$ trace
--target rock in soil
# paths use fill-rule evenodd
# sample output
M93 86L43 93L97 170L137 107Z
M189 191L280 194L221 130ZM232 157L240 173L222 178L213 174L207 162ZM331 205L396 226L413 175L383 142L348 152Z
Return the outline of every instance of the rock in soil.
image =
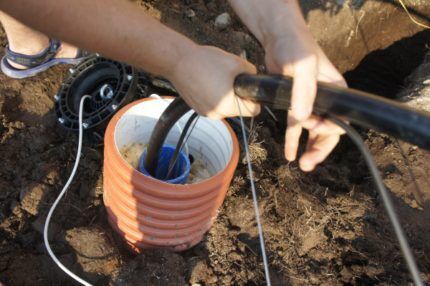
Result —
M185 12L185 14L188 18L192 18L196 16L196 15L195 11L191 9L187 9Z
M230 15L226 12L221 14L215 19L215 27L219 30L223 30L227 28L231 25L232 20Z

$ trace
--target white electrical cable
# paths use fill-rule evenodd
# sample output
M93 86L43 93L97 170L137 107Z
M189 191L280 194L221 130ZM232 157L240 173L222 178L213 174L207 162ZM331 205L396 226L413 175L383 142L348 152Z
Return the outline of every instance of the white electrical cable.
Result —
M262 254L263 261L265 274L265 278L267 286L271 286L270 276L267 258L265 248L264 238L263 231L260 219L260 215L259 211L256 191L254 179L253 171L250 158L248 142L246 135L244 122L239 102L237 98L236 100L238 108L240 115L240 120L242 132L243 140L245 151L247 164L249 173L249 177L253 199L253 201L255 212L257 225L259 236L260 245Z
M44 231L43 233L45 246L50 256L57 265L61 269L67 274L81 284L87 286L93 286L72 272L65 266L61 263L52 250L50 246L48 236L49 224L53 213L55 209L67 190L73 179L77 170L79 163L81 154L82 146L83 128L82 124L83 110L83 104L86 98L87 99L92 97L88 95L86 95L81 98L79 108L79 133L78 148L75 163L72 170L71 174L65 185L61 191L59 195L51 207L47 216L44 227Z

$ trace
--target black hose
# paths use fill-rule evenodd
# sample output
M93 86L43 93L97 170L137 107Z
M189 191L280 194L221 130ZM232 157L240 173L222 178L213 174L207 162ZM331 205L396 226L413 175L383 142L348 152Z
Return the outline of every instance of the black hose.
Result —
M318 88L317 95L314 106L314 113L320 115L331 114L342 117L351 122L366 128L370 128L380 132L386 133L420 147L425 149L430 150L430 113L415 110L397 102L380 97L375 95L352 89L339 87L332 84L322 83L318 83ZM292 83L292 78L283 76L273 75L248 75L242 74L236 78L234 87L236 95L242 98L252 100L267 105L276 109L282 109L286 110L290 107Z
M186 113L191 109L185 102L181 97L176 97L172 102L166 109L161 116L155 126L148 144L147 153L144 164L145 168L151 176L155 177L160 152L165 140L171 129L178 120Z

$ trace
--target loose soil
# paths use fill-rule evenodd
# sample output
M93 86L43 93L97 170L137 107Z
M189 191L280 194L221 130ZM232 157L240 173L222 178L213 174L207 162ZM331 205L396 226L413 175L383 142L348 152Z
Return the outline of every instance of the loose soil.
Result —
M283 158L284 113L277 111L278 123L265 113L257 118L251 142L253 163L273 285L407 285L411 282L396 239L363 160L351 142L344 138L329 159L312 173L305 174L299 170L296 163L287 163ZM53 250L69 268L96 285L264 285L264 277L252 202L245 162L241 159L234 179L217 220L202 242L190 250L180 253L173 253L163 250L149 250L138 256L129 253L121 240L108 226L102 200L102 148L85 144L77 176L55 214L50 231ZM56 67L32 79L17 81L0 74L0 228L0 284L11 285L77 285L58 269L46 253L42 237L43 223L49 208L68 177L75 159L76 135L65 132L56 123L53 97L67 72L67 67ZM424 278L430 284L430 153L372 131L360 130L380 169L385 183L388 187ZM264 54L258 44L234 17L231 27L218 32L213 25L216 15L230 10L224 1L160 1L137 3L159 19L203 44L213 44L237 54L244 54L263 71ZM430 39L430 32L424 32L395 44L385 50L370 54L355 71L348 73L347 77L352 86L391 95L401 90L404 78L421 63ZM414 196L414 185L404 161L406 157L421 189L421 196ZM1 44L5 45L5 34L0 34ZM381 84L394 89L387 93ZM407 52L395 46L407 47Z
M133 143L132 145L126 146L121 147L119 151L128 164L130 164L133 168L138 169L139 161L140 158L143 152L146 147L145 144L137 143Z
M133 143L128 146L124 146L119 150L121 154L126 161L126 162L130 164L133 168L138 169L140 159L143 152L145 148L145 144L137 143ZM195 159L191 162L191 166L189 176L186 183L191 184L199 182L211 177L210 173L203 162L203 161Z

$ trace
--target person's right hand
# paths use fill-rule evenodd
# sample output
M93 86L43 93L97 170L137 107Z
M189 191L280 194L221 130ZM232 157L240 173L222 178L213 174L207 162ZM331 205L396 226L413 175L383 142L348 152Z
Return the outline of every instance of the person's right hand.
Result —
M237 116L256 116L260 111L260 106L253 102L241 99L235 96L233 86L235 77L241 73L256 74L256 69L252 64L239 57L214 47L196 45L194 49L190 50L178 63L172 70L168 78L173 84L188 105L202 115L215 119ZM238 104L241 106L239 111Z

